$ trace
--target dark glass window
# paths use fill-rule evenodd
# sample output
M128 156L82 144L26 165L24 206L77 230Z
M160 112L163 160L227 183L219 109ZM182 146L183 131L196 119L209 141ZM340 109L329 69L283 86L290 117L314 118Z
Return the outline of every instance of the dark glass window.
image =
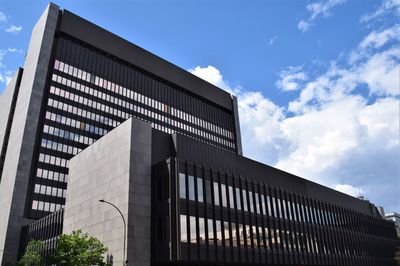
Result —
M212 204L212 195L211 184L210 180L205 180L206 192L206 196L207 204Z

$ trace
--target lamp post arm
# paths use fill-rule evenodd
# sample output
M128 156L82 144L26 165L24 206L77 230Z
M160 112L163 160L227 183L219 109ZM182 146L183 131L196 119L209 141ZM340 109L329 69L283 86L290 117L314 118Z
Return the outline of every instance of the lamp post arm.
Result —
M119 213L123 221L124 227L124 237L123 242L124 240L123 247L123 265L127 265L128 260L126 258L126 225L125 219L122 213L119 208L115 205L103 199L98 201L105 203L106 203L114 207Z
M118 211L122 218L124 225L125 227L126 225L125 219L122 213L118 207L111 203L107 201L103 200L102 202L106 203L112 206Z

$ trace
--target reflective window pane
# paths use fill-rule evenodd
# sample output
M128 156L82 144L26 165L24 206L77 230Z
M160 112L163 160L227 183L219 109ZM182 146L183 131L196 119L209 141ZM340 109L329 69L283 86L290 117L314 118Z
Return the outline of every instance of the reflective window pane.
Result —
M254 209L253 198L253 194L250 190L249 192L249 198L250 212L254 213Z
M184 215L180 215L180 236L181 242L187 242L187 229L186 216Z
M259 214L260 214L260 207L259 198L259 194L257 193L255 193L255 197L256 209L256 213Z
M222 236L221 221L217 220L216 221L216 235L217 245L222 245Z
M203 195L203 180L201 178L197 178L197 190L198 202L204 202Z
M191 216L189 217L190 219L190 241L191 243L195 243L197 242L196 231L196 217Z
M186 188L185 183L186 185L185 178L185 174L181 173L179 175L179 180L180 194L180 198L185 199L186 197Z
M231 186L228 187L229 197L229 202L230 208L235 208L234 205L234 198L233 187Z
M226 188L225 184L221 184L221 191L222 205L223 207L227 207L227 199L226 192Z
M248 211L247 196L246 190L244 190L242 191L243 201L243 209L244 211Z
M210 245L214 245L214 234L213 225L213 221L212 219L208 219L208 235L209 243Z
M263 194L261 194L261 200L262 214L265 215L266 215L266 211L265 198Z
M195 192L194 177L190 175L188 177L188 184L189 196L189 200L193 200L194 202L195 198Z
M204 218L200 217L199 218L199 238L200 244L205 244L205 239L206 241L205 234L205 229Z
M224 228L224 234L225 242L225 246L228 247L230 246L230 236L229 223L226 221L223 222Z
M214 182L214 197L215 205L218 206L219 206L219 194L218 183L216 182Z
M237 209L240 210L241 210L241 205L240 194L240 190L239 188L235 188L236 192L236 199Z

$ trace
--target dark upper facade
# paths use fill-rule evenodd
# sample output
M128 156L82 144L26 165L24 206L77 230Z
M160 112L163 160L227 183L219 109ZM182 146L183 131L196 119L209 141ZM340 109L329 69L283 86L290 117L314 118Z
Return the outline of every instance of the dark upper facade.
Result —
M132 116L151 122L154 128L170 134L178 132L226 150L236 153L241 152L237 142L239 126L235 124L235 115L234 100L231 95L180 68L113 34L65 10L60 12L53 45L53 52L48 71L48 78L42 105L43 111L40 119L36 153L33 159L34 164L31 174L32 184L27 205L28 217L37 218L59 209L65 204L65 197L68 175L68 160L125 120Z
M3 104L0 113L0 123L7 125L0 132L1 153L0 158L0 202L4 207L4 212L8 214L0 218L0 249L10 241L17 247L21 226L64 207L68 178L68 160L131 116L149 122L154 129L170 134L177 132L232 153L241 154L240 131L236 98L228 93L143 49L65 10L60 10L55 4L50 4L33 29L25 64L5 90L0 100ZM0 255L13 257L14 253L10 251Z

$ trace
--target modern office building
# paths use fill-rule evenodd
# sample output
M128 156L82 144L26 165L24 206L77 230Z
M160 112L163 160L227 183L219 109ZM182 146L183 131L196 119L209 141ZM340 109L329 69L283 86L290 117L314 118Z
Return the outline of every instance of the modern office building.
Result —
M397 244L393 224L381 218L374 205L243 157L236 97L125 40L51 3L34 28L23 69L18 70L0 98L0 140L1 146L0 169L0 204L2 211L0 218L0 265L12 265L29 239L44 239L51 251L59 234L80 228L98 237L109 247L116 263L121 262L124 255L132 265L214 264L219 265L243 264L298 265L394 265L393 257ZM123 227L117 212L100 203L100 199L112 201L120 207L127 221L127 238L122 235Z

